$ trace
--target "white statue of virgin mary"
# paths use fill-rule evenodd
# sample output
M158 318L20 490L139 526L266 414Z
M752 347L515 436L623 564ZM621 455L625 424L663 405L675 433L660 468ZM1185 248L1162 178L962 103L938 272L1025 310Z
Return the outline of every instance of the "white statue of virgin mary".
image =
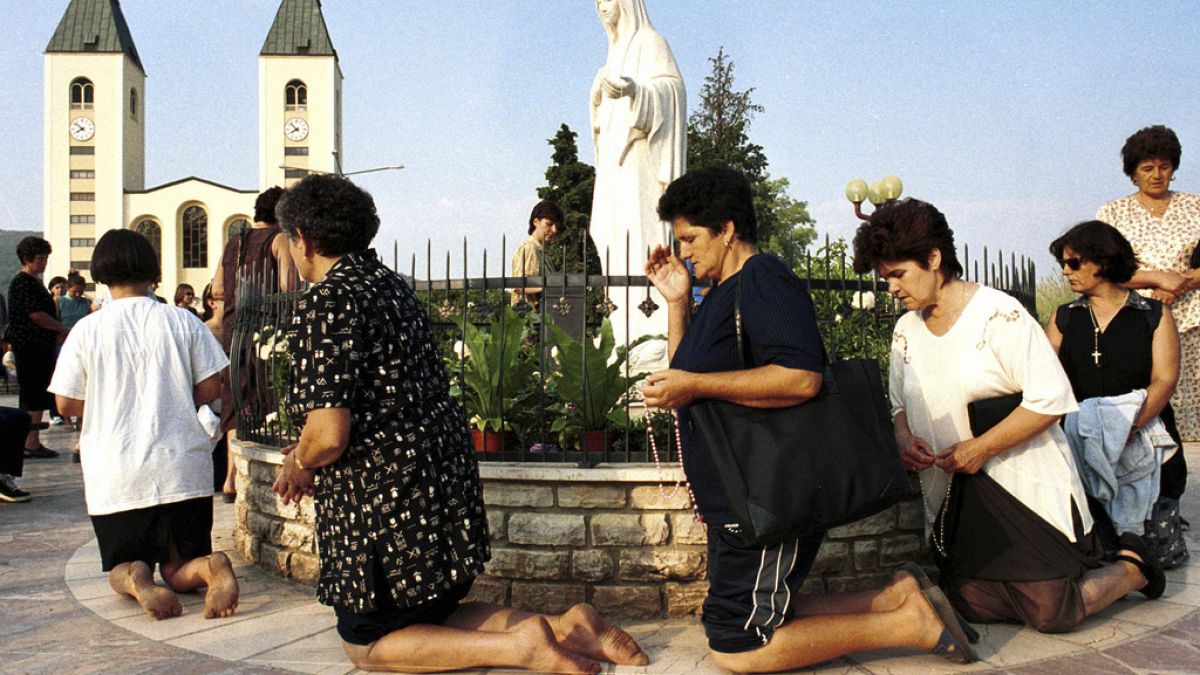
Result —
M648 251L670 243L670 225L659 220L655 206L668 184L685 172L686 152L686 94L680 71L665 39L651 25L643 0L596 0L597 11L608 38L607 60L595 75L590 94L590 119L595 151L596 176L591 217L590 233L608 275L643 275ZM631 292L630 326L624 327L625 306L612 315L619 342L626 334L631 342L641 335L667 332L665 306L648 320L635 307L644 297L644 291ZM623 293L614 293L614 299L621 306Z

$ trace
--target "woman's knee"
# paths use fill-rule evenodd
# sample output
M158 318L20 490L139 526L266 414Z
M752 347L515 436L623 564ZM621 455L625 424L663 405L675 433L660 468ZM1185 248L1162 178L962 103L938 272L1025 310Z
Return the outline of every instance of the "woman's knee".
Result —
M348 642L343 640L342 645L343 649L346 654L348 659L355 668L362 670L371 670L372 661L371 656L371 649L374 643L367 645L361 645Z

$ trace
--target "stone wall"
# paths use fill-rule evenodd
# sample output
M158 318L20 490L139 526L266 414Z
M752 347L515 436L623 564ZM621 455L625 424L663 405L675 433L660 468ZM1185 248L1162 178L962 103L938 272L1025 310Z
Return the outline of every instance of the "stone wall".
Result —
M679 468L658 470L647 465L611 465L589 468L568 465L481 463L493 557L485 574L475 581L470 599L554 614L578 602L590 602L606 615L625 619L697 614L707 589L705 528L695 520L685 488L675 489ZM318 568L311 499L287 507L269 490L282 455L272 448L236 442L235 461L239 478L235 543L240 555L284 576L315 584ZM829 531L803 592L844 592L880 586L904 560L929 561L922 543L920 501L914 497L875 516Z

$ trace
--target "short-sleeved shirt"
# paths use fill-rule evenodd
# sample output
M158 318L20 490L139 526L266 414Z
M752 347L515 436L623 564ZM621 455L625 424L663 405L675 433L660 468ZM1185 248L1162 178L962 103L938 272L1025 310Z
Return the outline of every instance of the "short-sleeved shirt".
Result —
M68 295L64 295L59 298L59 319L61 323L69 329L74 327L76 323L90 312L90 301L85 297L74 298Z
M202 322L182 309L164 305L144 296L111 300L105 311L88 315L79 321L64 343L49 389L53 393L86 402L80 444L87 507L89 515L103 515L212 495L212 442L197 416L194 394L195 385L219 372L229 364L219 344Z
M383 265L372 249L344 255L302 298L286 335L293 355L293 381L289 396L289 411L301 426L308 412L318 408L347 408L352 418L348 445L338 460L317 470L315 499L320 566L317 594L319 602L358 614L376 610L374 560L387 576L394 603L401 609L429 602L480 574L490 556L481 484L464 413L449 393L449 383L424 308L400 276Z
M953 325L941 337L930 332L919 312L908 312L900 318L894 328L888 385L894 415L905 411L910 431L927 441L937 454L963 440L972 438L967 410L969 402L1020 392L1024 395L1020 407L1044 415L1062 415L1078 409L1071 385L1040 325L1013 297L983 285L977 289ZM1091 530L1092 522L1070 447L1060 426L1055 424L1031 439L984 462L983 471L1072 542L1076 541L1071 502L1082 512L1084 533ZM920 472L927 531L940 509L950 477L941 468L933 467Z
M696 373L728 372L743 368L738 355L734 315L737 284L741 283L741 310L743 318L743 334L749 357L746 367L774 365L823 373L826 360L811 299L803 282L776 257L760 253L750 257L740 270L709 292L680 342L671 361L670 367ZM736 522L725 498L723 486L702 440L689 431L690 404L679 410L684 469L693 489L699 510L709 525L721 525Z
M511 270L512 276L537 276L547 274L552 271L546 261L544 244L530 235L515 251L511 263ZM515 304L525 298L532 304L540 301L543 293L524 293L515 289L512 293L512 302Z
M53 297L37 278L23 271L15 274L9 286L8 297L9 320L4 339L19 348L41 345L53 345L55 341L55 333L34 324L29 318L29 314L36 312L44 312L54 318L57 314Z

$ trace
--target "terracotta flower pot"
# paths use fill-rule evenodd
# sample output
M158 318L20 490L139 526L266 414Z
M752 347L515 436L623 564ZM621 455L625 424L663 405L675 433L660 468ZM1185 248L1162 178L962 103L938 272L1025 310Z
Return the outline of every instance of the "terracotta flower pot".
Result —
M480 452L499 452L503 450L503 435L499 432L491 430L487 430L471 429L471 435L475 451Z
M607 429L603 430L584 431L581 435L582 444L584 452L590 453L597 452L604 452L610 449L617 438L617 430Z

